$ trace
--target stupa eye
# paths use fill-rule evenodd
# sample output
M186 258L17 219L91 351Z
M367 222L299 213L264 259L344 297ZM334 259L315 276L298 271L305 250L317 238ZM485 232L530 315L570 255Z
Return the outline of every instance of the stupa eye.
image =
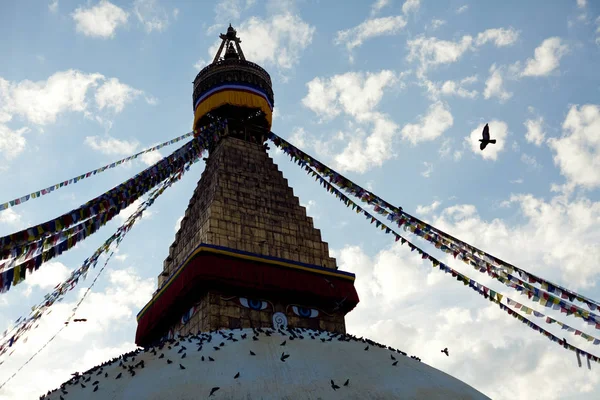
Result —
M318 310L309 308L296 306L292 306L292 309L295 314L301 317L306 318L315 318L319 315L319 311Z
M254 310L263 310L267 308L268 306L268 302L256 299L251 299L240 297L239 300L241 305L244 307Z

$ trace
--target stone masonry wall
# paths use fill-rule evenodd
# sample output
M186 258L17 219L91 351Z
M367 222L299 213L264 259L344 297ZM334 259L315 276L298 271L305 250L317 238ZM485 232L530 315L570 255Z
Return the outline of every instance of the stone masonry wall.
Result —
M300 206L299 200L294 194L287 181L261 145L226 136L210 156L199 183L191 199L174 242L164 263L163 274L158 276L159 288L198 244L204 243L228 247L234 249L337 269L335 259L329 256L328 244L322 241L320 231L314 227L312 218L307 216L305 207Z

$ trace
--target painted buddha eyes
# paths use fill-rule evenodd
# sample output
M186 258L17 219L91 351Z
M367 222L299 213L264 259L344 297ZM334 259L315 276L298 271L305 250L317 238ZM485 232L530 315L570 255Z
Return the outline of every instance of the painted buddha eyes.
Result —
M319 315L319 311L318 310L309 308L296 306L292 306L292 309L295 314L301 317L306 318L315 318Z
M264 310L269 307L270 303L267 301L256 299L251 298L239 297L238 299L240 304L244 307L253 310L260 311ZM298 316L304 318L314 318L318 317L320 313L317 309L293 305L291 305L292 311Z
M240 297L239 299L240 303L243 307L258 311L266 309L268 306L268 302L256 299L251 299Z

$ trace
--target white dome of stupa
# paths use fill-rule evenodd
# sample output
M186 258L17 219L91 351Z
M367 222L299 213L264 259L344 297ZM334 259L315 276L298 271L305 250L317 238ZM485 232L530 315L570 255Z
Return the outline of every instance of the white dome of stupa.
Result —
M404 399L473 399L489 399L468 385L400 351L355 336L305 329L291 329L284 331L257 329L222 330L168 340L158 346L129 353L77 376L43 398L47 399L148 400L170 399L175 400L209 398L214 399Z

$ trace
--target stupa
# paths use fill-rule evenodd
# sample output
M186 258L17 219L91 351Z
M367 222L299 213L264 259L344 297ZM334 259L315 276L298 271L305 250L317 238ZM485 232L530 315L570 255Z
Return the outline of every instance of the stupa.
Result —
M58 389L43 397L51 399L321 399L488 399L470 386L400 350L347 334L344 318L360 301L354 286L355 275L338 269L319 231L268 154L264 143L271 126L274 101L271 78L263 68L245 59L236 30L229 26L213 62L200 71L193 84L194 128L216 121L227 121L226 127L220 138L210 149L205 169L190 202L158 279L158 289L137 316L138 324L135 341L139 349L74 376Z

